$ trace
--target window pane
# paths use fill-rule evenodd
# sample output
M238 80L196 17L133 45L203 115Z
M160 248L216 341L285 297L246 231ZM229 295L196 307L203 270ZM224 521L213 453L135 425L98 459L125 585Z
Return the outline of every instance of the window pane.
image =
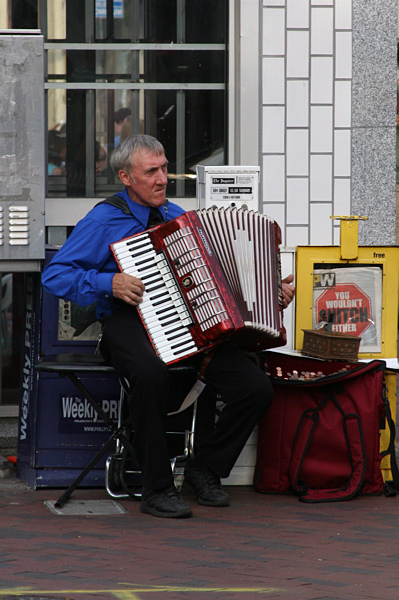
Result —
M183 42L190 43L225 43L226 35L226 0L203 0L199 1L185 0L146 0L144 4L145 24L145 36L143 41L162 43L168 42L179 43Z
M9 274L2 274L1 281L1 292L2 296L1 313L1 358L0 363L2 367L2 388L0 396L0 404L18 404L21 372L21 351L23 340L23 327L20 325L24 322L23 313L26 300L23 295L23 275L19 273Z
M62 118L52 126L59 134L49 131L49 161L54 158L51 153L50 140L57 139L62 149L65 138L70 152L57 160L63 163L64 172L57 169L48 177L48 195L77 196L81 195L96 196L112 193L120 188L120 183L108 166L108 155L116 144L132 133L147 133L158 138L164 146L169 163L169 197L195 196L195 182L196 164L225 165L224 143L225 121L225 90L100 90L95 93L92 121L87 107L91 105L89 95L93 92L87 92L81 98L81 109L86 111L86 131L93 131L93 144L89 144L87 139L83 156L75 128L70 129ZM80 193L69 190L65 177L72 168L76 179L78 171L86 180ZM49 97L49 106L60 107L59 113L54 108L53 113L62 116L62 90L50 90ZM118 122L113 121L118 110L124 117ZM71 102L77 101L71 97Z
M161 50L142 50L138 51L116 50L102 50L94 51L51 49L47 52L48 58L48 81L90 83L88 82L107 83L139 82L144 83L223 83L225 79L225 56L223 51L213 50L190 50L185 51Z
M226 0L203 0L196 2L185 0L114 0L113 7L113 14L108 14L106 0L95 0L95 33L97 41L106 40L126 40L148 43L154 42L159 43L225 43L226 13Z
M226 1L204 0L200 3L183 0L120 0L108 1L58 0L54 4L48 3L47 19L52 39L60 41L65 34L66 45L49 47L47 51L48 71L49 161L48 196L98 196L113 193L122 187L108 165L108 158L116 144L128 134L140 132L158 137L164 145L170 164L169 196L174 197L195 196L195 165L203 160L210 164L225 164L226 66ZM135 43L135 48L115 47L119 43ZM116 117L121 109L124 118Z
M66 0L47 0L47 32L44 32L48 40L64 40L66 37Z

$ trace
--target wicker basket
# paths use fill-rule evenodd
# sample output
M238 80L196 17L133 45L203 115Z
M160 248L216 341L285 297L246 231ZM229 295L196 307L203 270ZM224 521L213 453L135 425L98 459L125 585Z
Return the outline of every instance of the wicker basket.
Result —
M301 352L303 355L310 356L327 360L340 360L350 362L357 362L358 358L358 354L361 338L347 334L337 333L328 333L324 330L304 330L304 338L303 347Z

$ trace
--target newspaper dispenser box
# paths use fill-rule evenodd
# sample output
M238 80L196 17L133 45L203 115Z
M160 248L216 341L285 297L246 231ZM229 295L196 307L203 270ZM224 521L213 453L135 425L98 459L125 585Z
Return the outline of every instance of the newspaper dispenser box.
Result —
M301 351L304 344L304 330L315 330L322 322L331 323L331 333L343 333L361 338L358 356L360 360L369 359L391 359L397 356L399 266L399 247L391 246L358 246L358 220L367 218L354 216L342 217L335 216L330 218L340 220L340 246L298 246L297 253L295 349ZM385 380L392 416L396 421L396 374L388 369L385 374ZM390 462L387 456L382 463L383 480L391 479ZM381 447L385 447L389 438L389 431L381 431Z
M77 390L70 380L53 373L38 373L35 368L38 357L45 355L78 353L94 354L101 328L96 318L94 306L81 307L49 295L42 289L40 273L26 273L25 278L25 328L21 379L19 420L18 424L17 471L18 477L31 488L68 487L80 472L109 438L109 428ZM113 420L117 422L120 388L117 375L85 375L82 380L89 390L101 403L103 409ZM86 487L104 486L105 456L87 476L83 482ZM54 247L46 247L46 262L51 260L58 249Z

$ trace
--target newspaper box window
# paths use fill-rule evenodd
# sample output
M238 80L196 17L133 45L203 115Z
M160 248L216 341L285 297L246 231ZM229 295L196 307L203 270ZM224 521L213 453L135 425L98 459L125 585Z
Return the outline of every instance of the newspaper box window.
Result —
M314 329L322 322L331 323L331 332L348 334L361 338L360 347L360 352L381 352L382 318L382 269L377 266L361 266L350 268L315 268L313 286L313 313L312 328Z
M304 341L304 331L319 328L323 322L328 322L330 333L340 335L349 335L361 339L359 350L359 359L373 358L378 359L397 357L397 335L399 291L399 247L391 246L358 246L358 220L366 217L330 217L340 220L340 246L298 246L296 256L296 303L295 350L302 350Z
M101 332L101 324L98 322L95 311L95 304L88 306L82 307L73 302L62 299L58 299L58 325L57 336L58 340L70 340L93 341L97 342Z

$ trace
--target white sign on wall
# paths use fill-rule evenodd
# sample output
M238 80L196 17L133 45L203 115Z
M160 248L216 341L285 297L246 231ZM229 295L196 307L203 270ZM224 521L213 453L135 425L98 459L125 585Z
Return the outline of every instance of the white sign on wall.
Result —
M241 208L245 205L250 210L259 211L259 205L258 195L259 191L259 178L260 168L256 166L209 166L197 165L197 208L209 208L213 206L220 208L234 207Z

